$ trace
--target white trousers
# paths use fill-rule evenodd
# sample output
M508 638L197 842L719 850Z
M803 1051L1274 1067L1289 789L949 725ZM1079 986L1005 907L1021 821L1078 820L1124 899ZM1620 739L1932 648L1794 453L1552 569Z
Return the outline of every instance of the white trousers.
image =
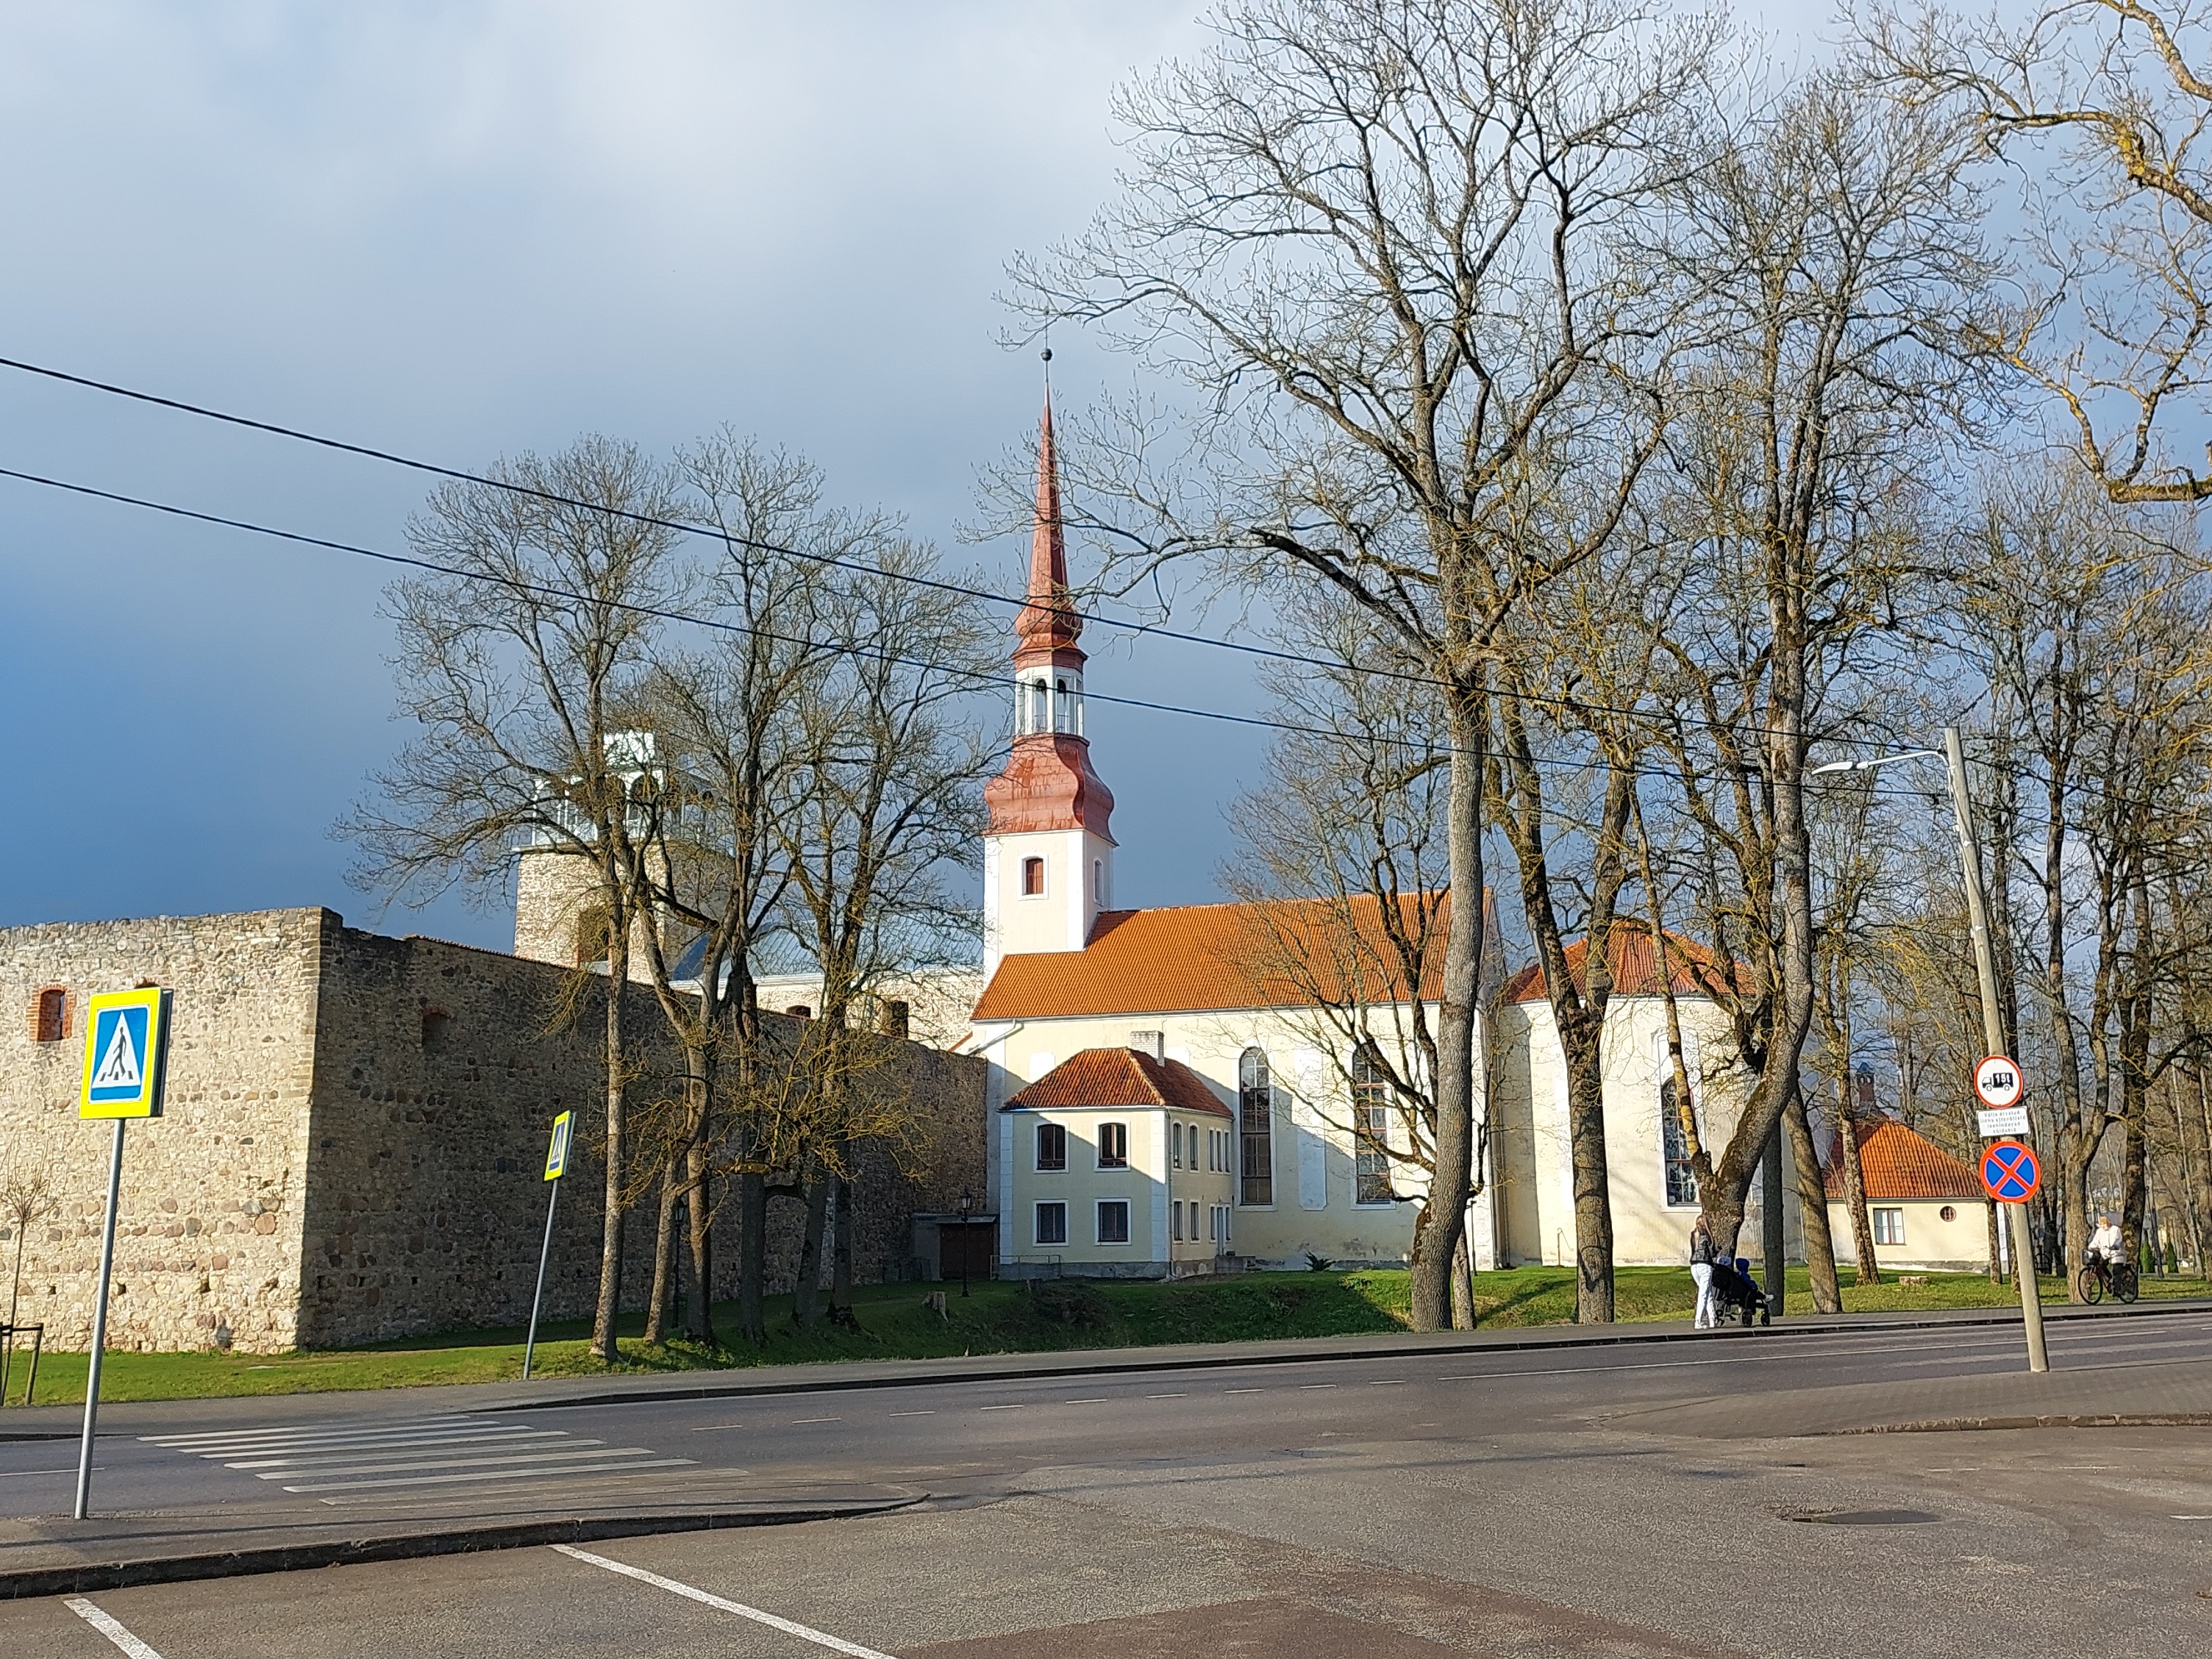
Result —
M1696 1290L1696 1306L1694 1324L1697 1328L1717 1328L1718 1320L1712 1289L1713 1266L1707 1262L1692 1262L1690 1267Z

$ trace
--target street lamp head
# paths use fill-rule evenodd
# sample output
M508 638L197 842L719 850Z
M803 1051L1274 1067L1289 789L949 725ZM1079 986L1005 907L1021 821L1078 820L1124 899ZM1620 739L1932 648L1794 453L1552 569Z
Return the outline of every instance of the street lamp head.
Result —
M964 1219L971 1214L975 1206L975 1200L971 1192L963 1189L958 1200L957 1206L960 1213Z

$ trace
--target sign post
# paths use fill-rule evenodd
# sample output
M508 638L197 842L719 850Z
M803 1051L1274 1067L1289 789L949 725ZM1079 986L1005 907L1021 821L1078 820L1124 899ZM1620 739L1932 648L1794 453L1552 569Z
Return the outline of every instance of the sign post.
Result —
M88 1519L97 1408L112 1275L125 1125L130 1119L159 1115L166 1062L169 1006L168 993L145 986L132 991L95 994L88 1003L84 1073L79 1103L81 1120L111 1119L113 1126L102 1243L88 1358L88 1378L73 1516L77 1520Z
M559 1184L568 1158L574 1113L564 1111L554 1119L544 1177L549 1187L548 1212L528 1332L522 1376L526 1381L531 1376L544 1283L550 1252Z
M2009 1108L2018 1103L2023 1087L2018 1067L2005 1059L1994 960L1972 818L1971 799L1960 734L1954 726L1944 732L1946 757L1960 850L1972 939L1974 948L1988 1058L1977 1069L1976 1085L1978 1091L1985 1072L2002 1094L2003 1082L1996 1067L2009 1073L2010 1094L2000 1101L1983 1097L1991 1107ZM2020 1287L2029 1370L2033 1374L2047 1372L2048 1362L2032 1239L2025 1208L2016 1201L2009 1206L2014 1269Z

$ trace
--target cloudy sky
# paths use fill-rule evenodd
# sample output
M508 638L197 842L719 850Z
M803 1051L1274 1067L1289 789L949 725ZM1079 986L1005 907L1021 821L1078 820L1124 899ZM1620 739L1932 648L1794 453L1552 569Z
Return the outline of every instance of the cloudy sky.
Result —
M601 430L661 451L724 422L814 457L842 501L889 507L948 545L975 515L976 472L1025 441L1038 404L1036 357L1000 345L1005 260L1077 229L1113 183L1107 93L1133 70L1199 45L1194 0L781 5L651 3L72 3L0 5L1 354L464 466ZM326 903L359 924L503 945L509 915L450 898L417 917L348 887L332 825L396 743L377 568L0 481L0 687L15 736L0 786L0 924ZM0 465L373 546L398 547L422 484L410 475L0 372ZM1093 706L1094 757L1116 795L1124 902L1206 900L1229 844L1224 810L1257 763L1257 744L1214 726ZM1098 652L1091 687L1237 710L1256 704L1246 669L1186 647ZM1121 376L1118 365L1062 338L1054 370L1063 403ZM1025 550L1012 540L966 550L1014 578Z

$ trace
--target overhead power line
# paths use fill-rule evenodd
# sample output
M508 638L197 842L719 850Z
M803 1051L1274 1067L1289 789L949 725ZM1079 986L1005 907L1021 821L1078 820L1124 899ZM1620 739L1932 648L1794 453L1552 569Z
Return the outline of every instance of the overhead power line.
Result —
M0 467L0 476L48 489L290 544L499 587L542 599L585 604L605 604L569 589L295 531L13 468ZM909 656L856 642L821 641L663 606L617 601L611 606L625 613L830 653L863 657L896 665L951 675L1003 690L1019 686L1018 676ZM1340 741L1353 734L1328 726L1085 690L1086 701L1231 725ZM1424 750L1442 756L1459 751L1410 739L1376 735L1364 739L1381 745ZM1585 762L1542 759L1535 763L1558 771L1589 770ZM1928 791L1872 786L1869 793L1917 799ZM1674 772L1638 767L1632 775L1663 781L1678 781Z
M714 525L613 507L354 441L215 408L22 360L0 357L1 368L452 481L521 495L571 509L601 514L623 521L750 548L769 554L894 579L932 589L1018 609L1030 605L1026 596L1014 596L908 572L884 572L859 562L741 535ZM1207 647L1287 665L1340 671L1345 665L1327 659L1061 605L1047 608L1073 620L1126 633ZM1524 702L1586 713L1648 720L1650 711L1548 694L1516 694ZM1443 684L1431 674L1376 666L1359 671L1376 678L1433 686ZM1877 738L1824 735L1823 741L1872 747L1901 740L1894 732ZM1737 730L1728 722L1677 714L1674 718L1681 724L1716 730Z

